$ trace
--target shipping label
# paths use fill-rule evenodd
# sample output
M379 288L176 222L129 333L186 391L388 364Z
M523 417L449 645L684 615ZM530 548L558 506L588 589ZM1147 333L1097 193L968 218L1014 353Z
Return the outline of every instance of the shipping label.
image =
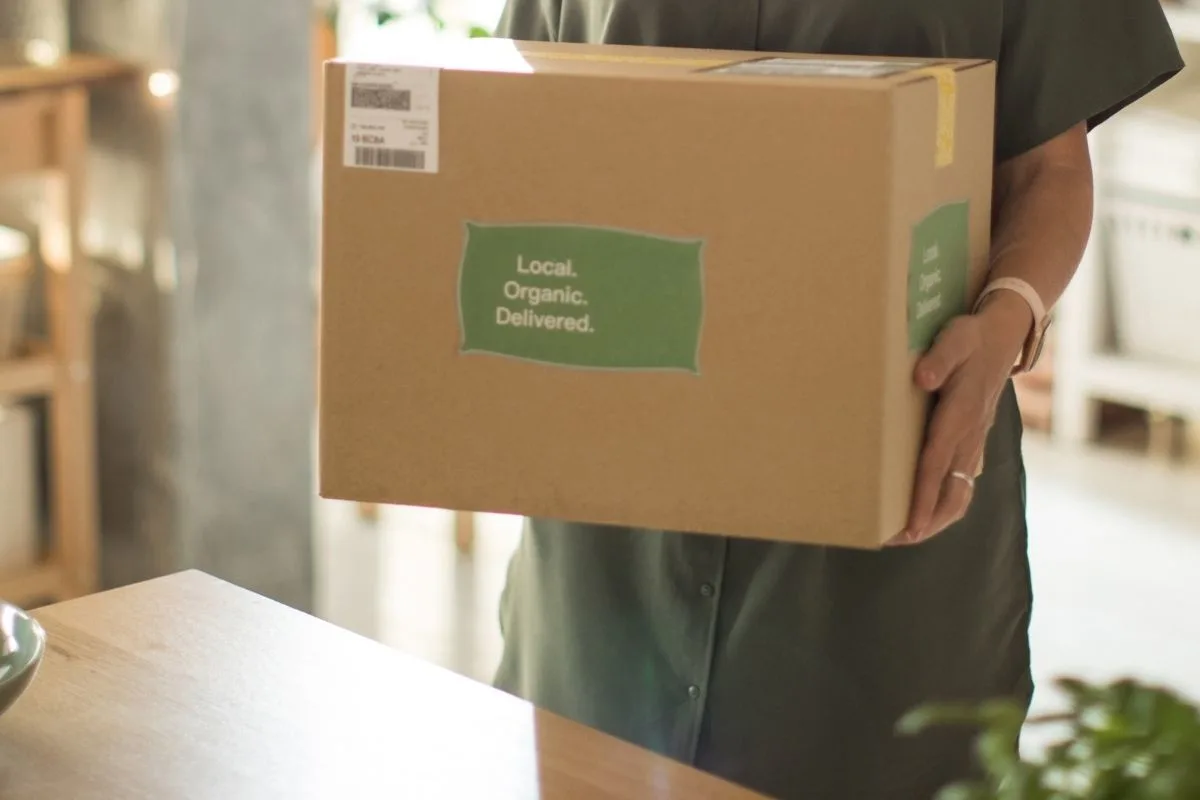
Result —
M346 70L344 142L344 166L383 170L437 173L439 157L439 73L438 69L404 66L350 64Z

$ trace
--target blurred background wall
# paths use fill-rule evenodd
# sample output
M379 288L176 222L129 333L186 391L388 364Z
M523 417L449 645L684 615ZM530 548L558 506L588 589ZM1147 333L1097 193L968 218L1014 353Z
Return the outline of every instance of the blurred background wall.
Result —
M315 225L309 175L311 159L310 0L72 0L70 7L75 48L125 57L144 66L148 82L97 89L92 104L93 148L86 246L96 257L96 371L105 584L120 584L180 568L197 567L303 609L312 605L312 420L314 400L315 297L313 287Z

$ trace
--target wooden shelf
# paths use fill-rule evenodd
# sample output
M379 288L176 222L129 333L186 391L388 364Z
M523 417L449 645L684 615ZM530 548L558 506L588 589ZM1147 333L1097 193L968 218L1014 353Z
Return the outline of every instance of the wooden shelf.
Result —
M50 552L54 561L13 576L0 576L0 596L22 604L43 600L61 600L94 592L98 582L99 548L94 416L92 286L81 241L87 179L89 90L96 82L137 75L133 65L102 57L73 55L48 68L0 64L0 177L37 173L44 185L40 243L48 342L25 356L0 363L0 395L51 396L46 415Z
M136 68L131 64L107 57L84 54L72 54L49 66L36 66L24 64L0 64L0 93L55 89L123 77L133 74Z
M32 397L47 396L52 393L55 380L55 361L48 347L44 345L38 345L30 348L28 354L12 359L0 362L0 397L15 397L21 399Z
M1113 325L1108 275L1110 251L1099 226L1095 226L1073 282L1059 302L1055 314L1055 344L1052 434L1056 440L1077 446L1099 440L1105 407L1112 403L1138 410L1153 418L1176 417L1200 424L1200 366L1152 361L1112 351ZM1200 8L1173 7L1166 9L1180 39L1200 45ZM1110 198L1099 182L1095 198L1095 218L1103 219ZM1094 171L1103 176L1105 167L1093 149Z
M134 75L133 65L107 58L73 54L53 66L41 67L0 63L0 178L63 169L64 159L75 157L61 150L62 142L47 134L59 129L59 118L63 108L61 101L64 92L77 91L94 83Z
M1092 396L1158 412L1181 415L1190 418L1200 418L1200 369L1185 366L1142 361L1119 355L1097 354L1086 358L1080 379L1089 387Z
M0 599L27 608L40 602L57 599L64 595L64 585L60 568L52 562L51 561L16 574L0 575Z

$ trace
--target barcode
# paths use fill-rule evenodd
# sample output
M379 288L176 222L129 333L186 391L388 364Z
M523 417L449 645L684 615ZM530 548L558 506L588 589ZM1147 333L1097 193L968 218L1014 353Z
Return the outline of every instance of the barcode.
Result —
M423 170L426 164L426 155L423 151L412 150L366 147L355 147L355 165L362 167Z
M406 112L411 110L412 91L408 90L397 90L385 85L369 84L353 84L351 88L351 108L377 109Z

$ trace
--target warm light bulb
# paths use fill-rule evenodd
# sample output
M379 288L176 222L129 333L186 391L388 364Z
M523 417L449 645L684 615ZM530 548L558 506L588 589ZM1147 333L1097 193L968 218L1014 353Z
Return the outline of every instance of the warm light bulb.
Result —
M50 42L42 39L35 39L27 42L24 49L26 59L29 63L40 66L51 66L60 58L60 49Z
M170 70L157 70L150 74L147 81L148 90L154 97L163 98L173 95L178 91L180 83L178 74Z

